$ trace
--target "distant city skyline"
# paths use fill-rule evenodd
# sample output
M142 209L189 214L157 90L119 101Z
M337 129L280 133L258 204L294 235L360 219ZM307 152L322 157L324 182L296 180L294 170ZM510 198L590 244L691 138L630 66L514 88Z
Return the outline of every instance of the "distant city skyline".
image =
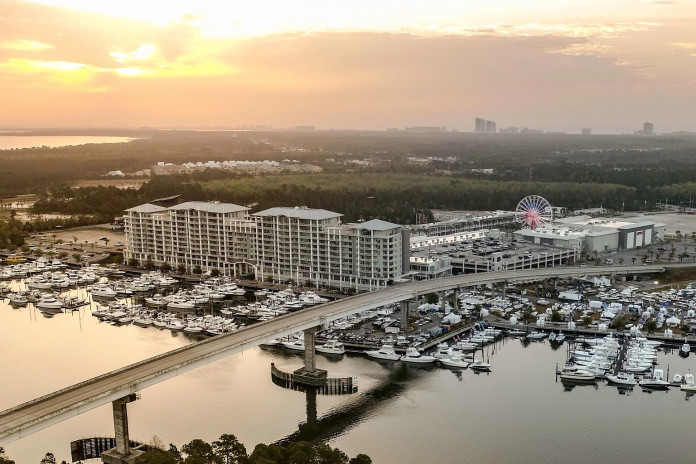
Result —
M173 0L164 7L159 2L64 0L0 0L0 79L3 89L1 128L50 127L186 127L264 125L279 127L314 126L319 129L385 129L395 127L444 127L470 132L472 119L485 115L500 128L514 127L577 133L590 126L593 133L634 133L646 121L654 122L656 134L696 129L696 1L617 0L610 2L571 0L566 2L502 0L494 4L454 1L319 2L310 0L289 4L275 0L243 4L201 0L195 3Z

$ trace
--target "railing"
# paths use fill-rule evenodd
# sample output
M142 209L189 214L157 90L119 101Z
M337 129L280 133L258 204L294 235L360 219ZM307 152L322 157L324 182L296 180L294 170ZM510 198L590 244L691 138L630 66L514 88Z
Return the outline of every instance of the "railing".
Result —
M332 378L324 377L314 377L293 373L285 372L277 368L274 363L271 363L271 374L273 382L282 387L300 390L304 390L308 388L316 389L318 393L331 394L348 394L357 392L357 377L351 377Z

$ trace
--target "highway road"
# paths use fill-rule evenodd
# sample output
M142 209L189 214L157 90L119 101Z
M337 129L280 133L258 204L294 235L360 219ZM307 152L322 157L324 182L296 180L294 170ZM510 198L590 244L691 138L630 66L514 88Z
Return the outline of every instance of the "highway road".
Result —
M358 295L305 309L250 326L232 333L222 335L159 355L85 381L0 412L0 445L6 444L61 421L219 359L280 337L309 328L325 325L331 321L375 307L415 298L423 294L469 286L507 281L511 282L558 277L578 277L587 275L630 274L656 273L664 271L664 266L641 266L584 267L563 267L470 274L403 284L368 293Z

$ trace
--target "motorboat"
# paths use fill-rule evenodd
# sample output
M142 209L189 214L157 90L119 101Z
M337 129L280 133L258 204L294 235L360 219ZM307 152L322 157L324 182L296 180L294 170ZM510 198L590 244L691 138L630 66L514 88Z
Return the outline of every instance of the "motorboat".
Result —
M490 371L491 369L491 365L479 359L475 359L474 362L469 365L469 368L479 371Z
M27 294L19 293L11 293L7 295L10 304L13 305L19 306L28 304L29 301L26 295Z
M513 329L515 330L510 330L507 334L508 336L515 337L525 336L526 334L526 332L522 330L521 330Z
M696 392L696 383L694 377L694 375L689 372L683 375L683 382L680 386L681 391Z
M434 362L437 358L428 355L424 355L419 352L417 348L413 347L408 347L405 354L401 356L400 360L405 362L422 364Z
M304 339L305 338L301 337L296 339L288 341L283 341L282 344L285 348L287 348L291 350L300 351L304 351L305 349Z
M108 298L106 299L116 298L117 292L109 286L104 284L95 285L88 289L90 293L91 293L93 297L102 298Z
M597 376L593 373L575 366L565 366L558 375L562 380L583 381L594 381Z
M327 354L335 354L340 355L345 353L345 349L344 344L336 340L329 340L322 345L316 346L315 349L316 352Z
M547 337L547 334L543 332L532 332L525 335L528 340L538 341L542 340Z
M561 344L565 341L566 337L566 336L564 333L560 332L556 335L555 339L555 343L557 344Z
M609 382L614 384L626 386L634 386L638 383L635 379L634 374L629 372L622 372L617 373L616 375L611 374L607 374L606 377Z
M453 368L465 369L469 367L470 363L464 360L462 356L451 356L453 357L439 359L440 363L445 366Z
M136 325L142 327L147 327L153 324L153 320L147 317L138 317L133 320L133 325Z
M166 328L172 331L181 331L186 327L180 320L176 319L172 319L167 323Z
M638 384L642 387L652 389L668 389L671 385L668 381L664 380L664 374L662 369L654 369L653 374L644 377Z
M51 295L43 294L39 300L34 303L34 306L40 309L47 309L58 310L62 308L62 302L57 299Z
M391 344L384 344L377 350L370 350L365 352L368 356L377 359L390 360L395 361L399 360L401 356L395 352L394 346Z
M689 343L685 341L685 343L681 346L680 350L680 354L685 355L683 356L688 356L688 355L690 351L690 347Z

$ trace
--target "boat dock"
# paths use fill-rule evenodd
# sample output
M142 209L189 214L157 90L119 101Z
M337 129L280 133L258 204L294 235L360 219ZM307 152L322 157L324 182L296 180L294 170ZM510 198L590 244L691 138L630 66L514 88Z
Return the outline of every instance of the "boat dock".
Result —
M551 332L555 331L562 332L567 335L578 336L604 337L612 334L619 337L630 337L631 333L609 329L602 331L602 330L583 327L572 329L567 329L567 323L551 323L547 322L545 326L539 326L527 324L512 324L505 320L497 319L487 319L487 322L492 326L500 329L545 332ZM676 347L681 346L685 341L691 345L696 347L696 336L667 336L660 334L651 333L643 334L645 338L662 342L664 345Z

